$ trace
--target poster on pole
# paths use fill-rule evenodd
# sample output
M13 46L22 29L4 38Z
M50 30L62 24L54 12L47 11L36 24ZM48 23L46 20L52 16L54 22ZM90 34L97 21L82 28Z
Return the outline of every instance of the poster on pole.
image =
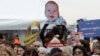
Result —
M86 37L93 37L100 36L100 19L96 19L98 20L90 20L79 22L78 26L79 30L79 32L83 32L84 36L84 37L88 38Z

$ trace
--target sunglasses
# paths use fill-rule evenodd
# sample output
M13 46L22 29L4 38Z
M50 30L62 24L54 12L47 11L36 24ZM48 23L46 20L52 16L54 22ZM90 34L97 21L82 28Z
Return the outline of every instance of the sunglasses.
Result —
M34 47L40 47L40 45L34 45Z
M80 51L74 51L74 54L82 54L84 52Z

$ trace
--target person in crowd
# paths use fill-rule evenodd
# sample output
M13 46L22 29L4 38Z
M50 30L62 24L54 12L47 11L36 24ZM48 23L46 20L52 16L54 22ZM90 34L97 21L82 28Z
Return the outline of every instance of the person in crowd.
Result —
M9 47L13 48L14 46L12 42L12 41L7 40L3 42L5 43L5 45Z
M84 21L84 19L78 19L77 22L77 26L76 24L77 28L77 32L79 32L79 23Z
M13 49L15 54L17 55L17 53L18 47L14 46Z
M38 56L37 50L31 47L26 47L25 50L25 56Z
M93 54L91 55L96 55L100 56L100 45L98 45L94 47L93 50Z
M16 55L19 56L24 56L25 54L25 47L24 46L20 46L16 48L16 53L17 51Z
M40 41L36 41L34 42L33 43L33 48L37 49L36 50L40 47L42 47L42 43Z
M62 51L64 55L65 56L72 56L72 52L73 54L72 49L70 46L64 46L62 49Z
M13 48L16 55L17 55L19 47L21 47L21 44L18 37L15 37L13 41Z
M94 40L90 40L90 49L91 47L90 51L91 49L91 54L93 54L93 50L96 46L100 45L100 41L96 40L98 39L92 39Z
M65 46L69 46L72 47L73 45L73 41L74 41L72 36L69 34L66 38L65 42Z
M89 55L90 53L90 46L88 41L86 40L80 39L77 45L83 46L87 51Z
M38 55L39 56L48 56L48 52L46 48L44 47L40 47L37 49Z
M53 56L66 56L61 52L57 52L52 55Z
M92 49L92 53L90 54L95 55L96 55L100 53L100 41L95 41L97 42L93 42Z
M49 54L51 56L57 52L61 52L62 54L62 50L59 48L55 48L51 49L51 50Z
M74 43L75 41L74 45L78 45L76 44L81 41L79 41L80 39L80 37L78 33L76 33L74 37Z
M0 46L5 46L4 39L3 41L4 38L2 33L0 33Z
M79 46L77 45L73 47L73 56L89 56L86 49L82 46Z
M99 46L100 45L100 41L96 41L98 42L94 42L93 45L94 46Z
M17 47L19 47L21 45L20 41L18 37L18 35L14 38L13 43L13 45Z
M8 47L4 47L0 46L0 56L16 56L12 48L7 46Z
M40 36L41 39L43 43L43 46L46 47L45 44L45 39L44 41L45 38L45 34L44 36L47 26L51 24L58 25L63 25L64 27L64 29L66 29L65 24L66 26L66 21L63 19L64 18L60 16L59 12L59 8L58 4L54 1L48 1L45 5L45 15L48 20L47 21L44 25L41 31ZM64 37L59 38L62 39ZM59 31L58 29L57 33Z
M66 24L65 20L61 17L59 12L59 8L58 4L54 1L48 1L45 5L45 15L47 18L48 19L47 24L51 24L60 25L66 25Z

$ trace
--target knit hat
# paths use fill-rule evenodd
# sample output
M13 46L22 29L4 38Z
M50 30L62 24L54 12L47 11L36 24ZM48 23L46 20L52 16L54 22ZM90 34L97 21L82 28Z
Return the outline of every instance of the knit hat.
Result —
M13 44L16 45L20 45L20 41L16 38L15 37Z

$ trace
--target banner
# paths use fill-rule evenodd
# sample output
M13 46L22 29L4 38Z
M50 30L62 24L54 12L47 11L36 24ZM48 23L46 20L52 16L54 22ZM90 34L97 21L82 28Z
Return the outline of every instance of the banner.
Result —
M62 49L64 46L60 41L58 38L54 37L47 45L48 52L50 52L52 48L58 48Z
M28 37L26 37L21 41L23 41L25 45L31 44L35 41L38 36L39 38L39 33L36 33Z
M29 26L27 30L27 36L21 41L24 42L25 45L28 45L33 43L39 36L39 32L36 32L35 34L32 34L32 28L31 30L32 26L34 26L38 27L38 29L40 32L40 23L37 21L33 21Z
M93 37L100 36L100 19L96 20L91 20L79 22L78 26L79 30L79 32L83 32L85 38L86 37Z

